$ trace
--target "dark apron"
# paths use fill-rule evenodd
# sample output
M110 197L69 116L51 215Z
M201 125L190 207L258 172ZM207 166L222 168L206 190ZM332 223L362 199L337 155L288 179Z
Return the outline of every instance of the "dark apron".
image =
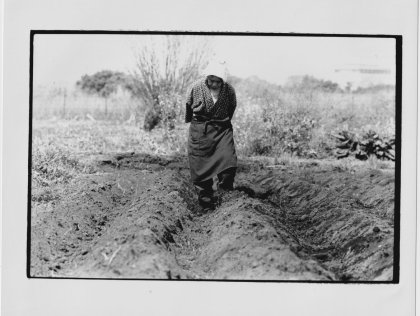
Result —
M233 137L233 131L231 122L228 118L224 120L198 120L194 118L190 124L188 144L188 153L191 175L191 179L193 183L205 181L211 179L220 172L232 167L237 167L237 159Z

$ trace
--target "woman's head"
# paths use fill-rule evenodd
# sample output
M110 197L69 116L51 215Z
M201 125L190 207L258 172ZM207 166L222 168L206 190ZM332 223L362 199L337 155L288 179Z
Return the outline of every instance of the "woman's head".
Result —
M226 81L227 77L227 69L225 63L217 62L213 61L208 64L208 65L204 71L204 74L208 79L211 78L207 81L211 81L211 79L217 79L224 81Z

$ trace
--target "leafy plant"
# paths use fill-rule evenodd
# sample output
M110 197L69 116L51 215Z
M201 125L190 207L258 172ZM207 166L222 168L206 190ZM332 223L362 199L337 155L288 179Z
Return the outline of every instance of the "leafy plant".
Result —
M337 139L337 146L336 157L340 159L354 154L357 159L366 160L373 155L382 160L395 160L395 137L381 138L374 130L370 130L361 137L348 131L341 131L336 134L332 134L333 137Z

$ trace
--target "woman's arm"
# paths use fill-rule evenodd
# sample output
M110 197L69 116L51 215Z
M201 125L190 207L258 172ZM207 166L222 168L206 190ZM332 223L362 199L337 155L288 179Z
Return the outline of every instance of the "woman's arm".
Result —
M186 106L185 119L185 123L187 123L191 122L193 115L192 107L191 106L193 103L193 93L192 88L191 88L188 93L186 99Z
M234 89L231 85L230 89L231 91L231 99L230 103L231 105L229 113L229 118L232 119L234 113L236 108L237 104L236 94Z

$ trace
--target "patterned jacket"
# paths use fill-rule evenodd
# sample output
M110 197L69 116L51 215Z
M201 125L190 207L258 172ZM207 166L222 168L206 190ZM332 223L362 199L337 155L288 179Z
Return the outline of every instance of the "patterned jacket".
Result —
M228 116L231 120L237 105L235 90L229 83L225 82L223 84L216 103L214 103L209 89L206 84L206 77L195 82L189 90L186 99L186 103L185 122L188 123L192 121L193 114L203 115L212 119L224 119Z

